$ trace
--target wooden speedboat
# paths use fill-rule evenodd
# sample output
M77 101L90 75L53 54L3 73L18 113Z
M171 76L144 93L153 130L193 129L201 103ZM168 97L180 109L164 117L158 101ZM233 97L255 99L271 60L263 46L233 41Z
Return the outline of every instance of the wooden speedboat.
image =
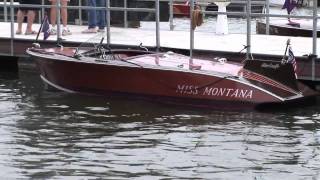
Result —
M189 57L171 52L161 53L138 50L111 50L97 45L95 48L84 48L84 49L69 47L41 48L37 47L30 48L26 51L35 61L39 68L42 80L46 83L62 91L88 94L103 95L130 95L130 97L140 97L167 103L222 109L241 109L254 108L271 104L283 104L297 102L301 102L318 94L317 93L296 80L292 64L272 61L260 60L248 60L241 64L231 63L224 58L217 58L213 60L194 59L191 63Z

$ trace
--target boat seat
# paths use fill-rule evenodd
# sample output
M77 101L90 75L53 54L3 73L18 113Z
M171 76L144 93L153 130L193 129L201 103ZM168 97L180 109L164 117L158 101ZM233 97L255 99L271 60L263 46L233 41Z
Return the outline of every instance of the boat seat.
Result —
M124 59L130 56L126 55L127 54L118 54L116 55L120 58L118 59Z

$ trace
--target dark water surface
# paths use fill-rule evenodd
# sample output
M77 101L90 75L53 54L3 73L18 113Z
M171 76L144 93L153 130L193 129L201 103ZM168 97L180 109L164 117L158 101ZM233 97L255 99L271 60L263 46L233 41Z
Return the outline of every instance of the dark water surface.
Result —
M187 109L148 102L87 96L45 90L37 72L22 70L18 75L6 73L0 73L0 174L2 178L9 179L31 178L50 179L91 179L95 178L112 179L256 179L320 179L320 107L315 106L275 112L238 112L204 111L197 109Z

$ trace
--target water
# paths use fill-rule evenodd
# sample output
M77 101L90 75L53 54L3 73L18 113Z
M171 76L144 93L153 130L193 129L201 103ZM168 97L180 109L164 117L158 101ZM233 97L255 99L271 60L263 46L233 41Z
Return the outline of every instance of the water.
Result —
M20 70L18 75L6 73L0 73L0 177L7 179L35 178L42 179L195 179L262 179L319 179L320 165L320 107L314 106L283 111L271 112L228 112L193 109L146 102L129 100L125 98L115 98L87 96L45 90L36 71Z
M0 73L0 176L5 179L186 179L238 179L245 180L286 179L290 180L301 179L320 179L320 107L315 106L272 112L234 112L193 109L119 98L88 96L45 90L36 70L22 69L18 74L6 73ZM236 33L245 33L246 28L244 19L231 18L229 22L234 25L229 26L229 31ZM214 32L215 18L208 18L203 25L196 30ZM187 19L175 19L176 25L175 30L186 30L190 27ZM141 28L150 28L147 24ZM169 28L166 23L162 28Z

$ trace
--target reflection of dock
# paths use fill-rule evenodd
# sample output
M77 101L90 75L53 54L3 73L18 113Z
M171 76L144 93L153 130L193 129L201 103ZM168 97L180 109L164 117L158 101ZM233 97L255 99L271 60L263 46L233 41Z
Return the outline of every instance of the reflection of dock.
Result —
M195 32L195 55L203 55L208 57L212 57L219 55L228 56L229 60L240 61L245 58L245 53L239 56L239 52L246 43L246 34L240 34L216 35L213 33L199 32ZM136 47L142 42L144 46L151 47L156 47L156 36L154 30L146 29L120 28L111 28L111 42L112 46L125 47ZM271 59L276 58L280 60L284 54L285 46L288 37L282 36L252 35L252 45L251 50L255 58L263 57ZM36 37L35 35L15 35L15 39L11 39L10 29L11 25L10 23L0 23L0 54L4 56L25 56L25 51L34 41ZM299 77L303 79L311 79L311 60L301 56L312 53L312 38L302 37L290 37L293 46L294 52L298 60L298 65ZM163 28L160 33L160 44L162 49L179 51L187 53L189 52L190 44L190 33L186 31L172 31ZM73 34L74 35L62 37L64 39L63 44L77 46L82 43L93 37L93 34L81 34L81 31L88 27L86 26L69 26ZM42 41L42 34L39 39L42 46L54 46L56 43L56 36L50 36L48 41ZM320 63L316 62L316 70L315 74L316 80L320 81ZM34 28L35 30L40 25L35 25ZM97 42L100 40L98 37ZM11 42L13 43L11 47Z

